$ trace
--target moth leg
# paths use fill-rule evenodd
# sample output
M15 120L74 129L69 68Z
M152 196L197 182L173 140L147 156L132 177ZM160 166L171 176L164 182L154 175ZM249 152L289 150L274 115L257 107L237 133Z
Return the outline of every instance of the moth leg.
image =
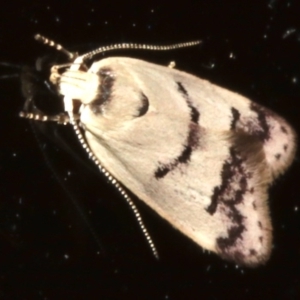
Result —
M48 115L41 113L43 112L34 113L23 111L22 110L19 114L19 116L23 118L30 119L37 121L41 121L46 122L51 121L56 122L56 123L65 125L71 122L70 121L68 114L67 116L67 113L62 113L54 115ZM75 115L75 119L79 119L79 115Z
M18 69L18 71L21 67L18 65L13 64L6 62L0 62L0 66L7 67L13 69ZM10 74L2 75L0 76L0 80L5 79L17 78L19 77L19 73L12 73L14 74Z
M170 61L169 65L168 63L168 68L173 69L176 67L176 62L174 61Z

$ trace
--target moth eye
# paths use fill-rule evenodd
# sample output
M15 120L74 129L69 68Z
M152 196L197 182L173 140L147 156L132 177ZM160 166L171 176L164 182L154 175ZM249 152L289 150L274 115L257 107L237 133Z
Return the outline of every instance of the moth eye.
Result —
M138 109L138 112L137 117L138 117L142 116L146 114L149 108L149 102L148 98L145 94L141 92L140 97L141 101L141 105Z

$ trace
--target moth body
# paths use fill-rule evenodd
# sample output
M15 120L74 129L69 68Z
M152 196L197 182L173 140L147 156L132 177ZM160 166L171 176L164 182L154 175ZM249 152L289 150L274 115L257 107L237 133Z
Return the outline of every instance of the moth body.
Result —
M88 70L79 67L83 64L84 56L77 57L72 66L59 76L56 84L59 91L69 101L80 102L81 106L78 112L80 125L91 151L101 164L116 179L176 228L202 247L218 254L222 257L244 265L255 266L266 262L270 256L272 244L272 227L268 205L268 190L273 181L288 168L294 158L296 146L296 136L290 125L278 115L240 95L184 72L144 61L126 57L112 57L95 61Z

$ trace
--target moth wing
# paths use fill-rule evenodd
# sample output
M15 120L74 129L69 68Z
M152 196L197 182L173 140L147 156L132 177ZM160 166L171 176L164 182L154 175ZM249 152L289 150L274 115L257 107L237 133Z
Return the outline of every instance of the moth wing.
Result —
M93 152L97 153L111 173L142 200L175 227L204 248L217 253L224 258L243 264L253 266L264 262L268 259L271 250L272 230L267 203L267 191L269 179L271 174L264 159L263 151L260 144L250 145L259 152L248 159L242 147L233 147L235 138L228 132L217 132L212 135L206 134L203 138L204 145L194 149L190 158L187 162L178 163L177 157L169 160L170 164L166 165L169 171L166 175L158 178L157 174L162 165L153 163L145 159L143 151L131 151L127 153L128 148L121 141L118 148L123 151L122 159L115 153L110 152L107 147L103 147L95 136L87 132L87 137ZM254 163L260 160L258 167ZM182 145L183 152L186 145ZM169 142L170 148L173 142Z
M108 58L93 64L89 72L99 75L99 87L88 102L85 98L81 116L81 121L86 133L87 140L93 152L110 173L159 214L201 246L237 263L253 266L265 262L271 253L272 230L267 203L267 191L272 179L284 170L291 161L295 150L295 136L288 124L279 117L245 98L186 73L137 60L128 58ZM280 150L281 159L273 159Z

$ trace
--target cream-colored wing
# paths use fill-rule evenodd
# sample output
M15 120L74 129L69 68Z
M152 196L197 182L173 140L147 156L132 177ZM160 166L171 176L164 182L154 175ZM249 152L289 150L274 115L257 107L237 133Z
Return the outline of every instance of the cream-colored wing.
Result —
M266 262L270 254L272 243L272 229L267 202L269 184L290 165L295 152L295 134L289 125L277 115L239 95L183 72L133 59L116 57L101 60L93 64L85 78L76 80L82 76L76 71L68 71L63 74L60 87L62 94L66 94L71 85L80 86L80 93L71 97L79 99L85 94L82 104L80 120L84 128L87 140L94 154L114 177L175 227L201 246L237 263L253 266ZM98 78L99 85L87 78Z

